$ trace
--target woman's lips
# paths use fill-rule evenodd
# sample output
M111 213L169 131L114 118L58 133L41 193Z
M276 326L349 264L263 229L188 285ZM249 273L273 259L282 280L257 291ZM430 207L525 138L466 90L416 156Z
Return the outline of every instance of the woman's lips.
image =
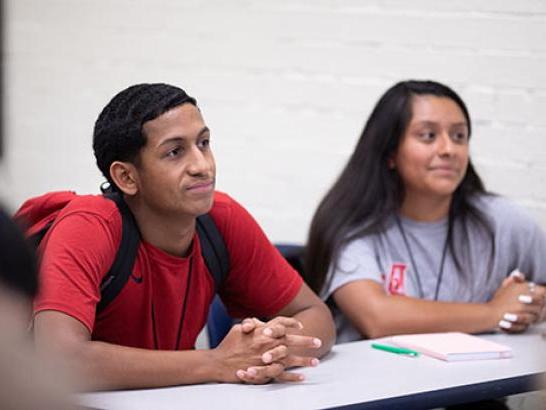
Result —
M431 171L443 174L450 174L448 175L456 174L454 175L458 174L458 172L456 168L448 166L437 166L435 167L431 167L430 170Z

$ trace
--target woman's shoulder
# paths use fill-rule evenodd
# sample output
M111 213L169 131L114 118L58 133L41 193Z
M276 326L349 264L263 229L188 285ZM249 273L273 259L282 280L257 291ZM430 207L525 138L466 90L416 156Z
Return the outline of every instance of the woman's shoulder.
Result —
M513 228L520 230L527 230L536 227L537 223L528 210L514 201L501 195L493 194L481 194L473 197L471 202L496 226L503 226Z
M363 231L354 229L355 230L350 231L340 249L340 259L344 260L371 256L375 254L379 245L393 228L395 222L394 217L389 217L382 225L381 227L371 232L362 233L358 233Z

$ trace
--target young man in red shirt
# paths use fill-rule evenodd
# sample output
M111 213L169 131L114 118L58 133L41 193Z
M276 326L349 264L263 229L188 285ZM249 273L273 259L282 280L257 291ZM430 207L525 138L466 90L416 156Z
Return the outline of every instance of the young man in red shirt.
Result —
M286 371L287 367L315 365L334 343L335 331L329 310L279 254L250 215L228 195L215 191L215 163L210 147L210 133L194 100L179 88L164 84L140 84L128 88L114 97L98 117L95 125L93 145L98 166L111 185L122 194L139 228L141 240L132 274L118 296L103 310L96 314L102 280L114 260L121 238L122 223L120 213L114 202L102 196L81 196L64 208L42 242L41 291L35 302L34 332L39 350L60 355L87 380L91 389L139 388L209 382L235 382L262 383L272 380L302 380L300 375ZM196 217L209 212L225 242L229 254L230 270L218 291L233 317L270 317L268 323L250 318L233 327L220 345L212 350L193 350L196 337L205 324L215 285L202 257L195 229Z

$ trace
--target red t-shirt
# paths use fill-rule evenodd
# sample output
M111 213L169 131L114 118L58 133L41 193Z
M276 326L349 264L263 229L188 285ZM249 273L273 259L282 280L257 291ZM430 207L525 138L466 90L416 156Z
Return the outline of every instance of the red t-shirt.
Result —
M132 275L116 298L96 317L96 306L100 298L99 284L112 265L121 239L121 216L114 202L99 196L88 195L76 198L61 213L45 238L40 271L41 289L34 306L34 311L55 310L68 314L83 323L92 334L92 339L133 347L170 350L192 348L199 333L206 323L210 303L214 295L214 282L203 259L198 238L194 238L189 256L183 258L172 256L144 241L140 244ZM228 277L219 292L231 315L235 317L255 316L266 317L274 315L293 300L301 287L302 279L278 252L249 213L228 195L217 192L210 214L222 235L229 253L230 267ZM182 321L184 302L186 311ZM176 345L180 331L180 344Z

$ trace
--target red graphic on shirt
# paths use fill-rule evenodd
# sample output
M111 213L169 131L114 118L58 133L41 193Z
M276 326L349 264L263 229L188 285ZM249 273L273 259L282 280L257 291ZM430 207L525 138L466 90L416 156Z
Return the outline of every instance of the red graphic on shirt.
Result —
M393 295L405 295L404 281L405 273L407 265L402 263L396 263L391 266L390 278L388 288L389 293Z

